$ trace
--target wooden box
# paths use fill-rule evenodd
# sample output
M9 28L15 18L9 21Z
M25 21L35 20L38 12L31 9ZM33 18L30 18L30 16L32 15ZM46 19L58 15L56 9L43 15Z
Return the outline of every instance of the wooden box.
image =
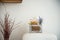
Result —
M21 0L0 0L0 2L7 3L21 3L23 1Z

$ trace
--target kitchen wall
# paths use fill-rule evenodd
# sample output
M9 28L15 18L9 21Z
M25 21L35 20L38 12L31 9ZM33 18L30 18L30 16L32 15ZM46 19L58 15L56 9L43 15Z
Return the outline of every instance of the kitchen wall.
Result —
M58 5L59 1L58 0L23 0L23 2L22 3L5 3L3 4L3 3L0 3L0 17L2 17L3 18L4 16L3 16L6 12L10 14L10 18L14 19L15 18L15 23L19 23L18 26L16 26L13 28L18 27L15 30L13 30L12 34L11 33L10 40L21 40L22 36L24 33L27 33L29 31L28 20L33 17L39 17L40 16L41 18L43 18L43 24L42 24L42 29L44 29L42 30L43 31L43 33L52 33L55 34L58 38L60 37L59 27L60 28L59 23L60 22L59 19L60 19L59 16L60 16L59 14L59 4ZM6 10L5 10L6 7ZM1 37L0 37L1 38ZM2 40L2 39L1 40Z

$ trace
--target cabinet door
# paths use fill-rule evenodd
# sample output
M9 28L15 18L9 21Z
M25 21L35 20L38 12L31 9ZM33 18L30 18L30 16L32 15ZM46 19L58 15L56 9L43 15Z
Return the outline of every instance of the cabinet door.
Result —
M12 3L21 3L23 1L21 0L0 0L0 2Z

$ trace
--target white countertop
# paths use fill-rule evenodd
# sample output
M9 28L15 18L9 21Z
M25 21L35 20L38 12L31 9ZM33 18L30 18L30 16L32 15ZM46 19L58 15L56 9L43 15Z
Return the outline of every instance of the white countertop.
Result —
M27 33L23 36L23 40L57 40L57 39L56 35L52 34L44 33Z

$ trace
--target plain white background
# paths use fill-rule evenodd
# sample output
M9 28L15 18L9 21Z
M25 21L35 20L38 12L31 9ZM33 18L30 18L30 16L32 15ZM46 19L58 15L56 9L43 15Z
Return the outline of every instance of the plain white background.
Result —
M59 38L60 36L60 19L59 6L59 0L23 0L23 2L21 3L5 3L4 6L1 2L0 5L0 17L3 18L5 17L3 16L6 12L10 14L10 16L13 20L15 17L15 23L19 23L19 25L17 27L12 33L10 37L10 40L21 40L23 34L27 32L28 32L29 29L27 28L29 27L28 24L29 19L33 17L39 17L39 15L42 19L43 18L42 28L43 30L42 29L43 33L51 33L56 35L59 40L60 40ZM6 7L6 11L5 10ZM0 37L1 39L1 35ZM0 34L1 34L1 33L0 32Z

